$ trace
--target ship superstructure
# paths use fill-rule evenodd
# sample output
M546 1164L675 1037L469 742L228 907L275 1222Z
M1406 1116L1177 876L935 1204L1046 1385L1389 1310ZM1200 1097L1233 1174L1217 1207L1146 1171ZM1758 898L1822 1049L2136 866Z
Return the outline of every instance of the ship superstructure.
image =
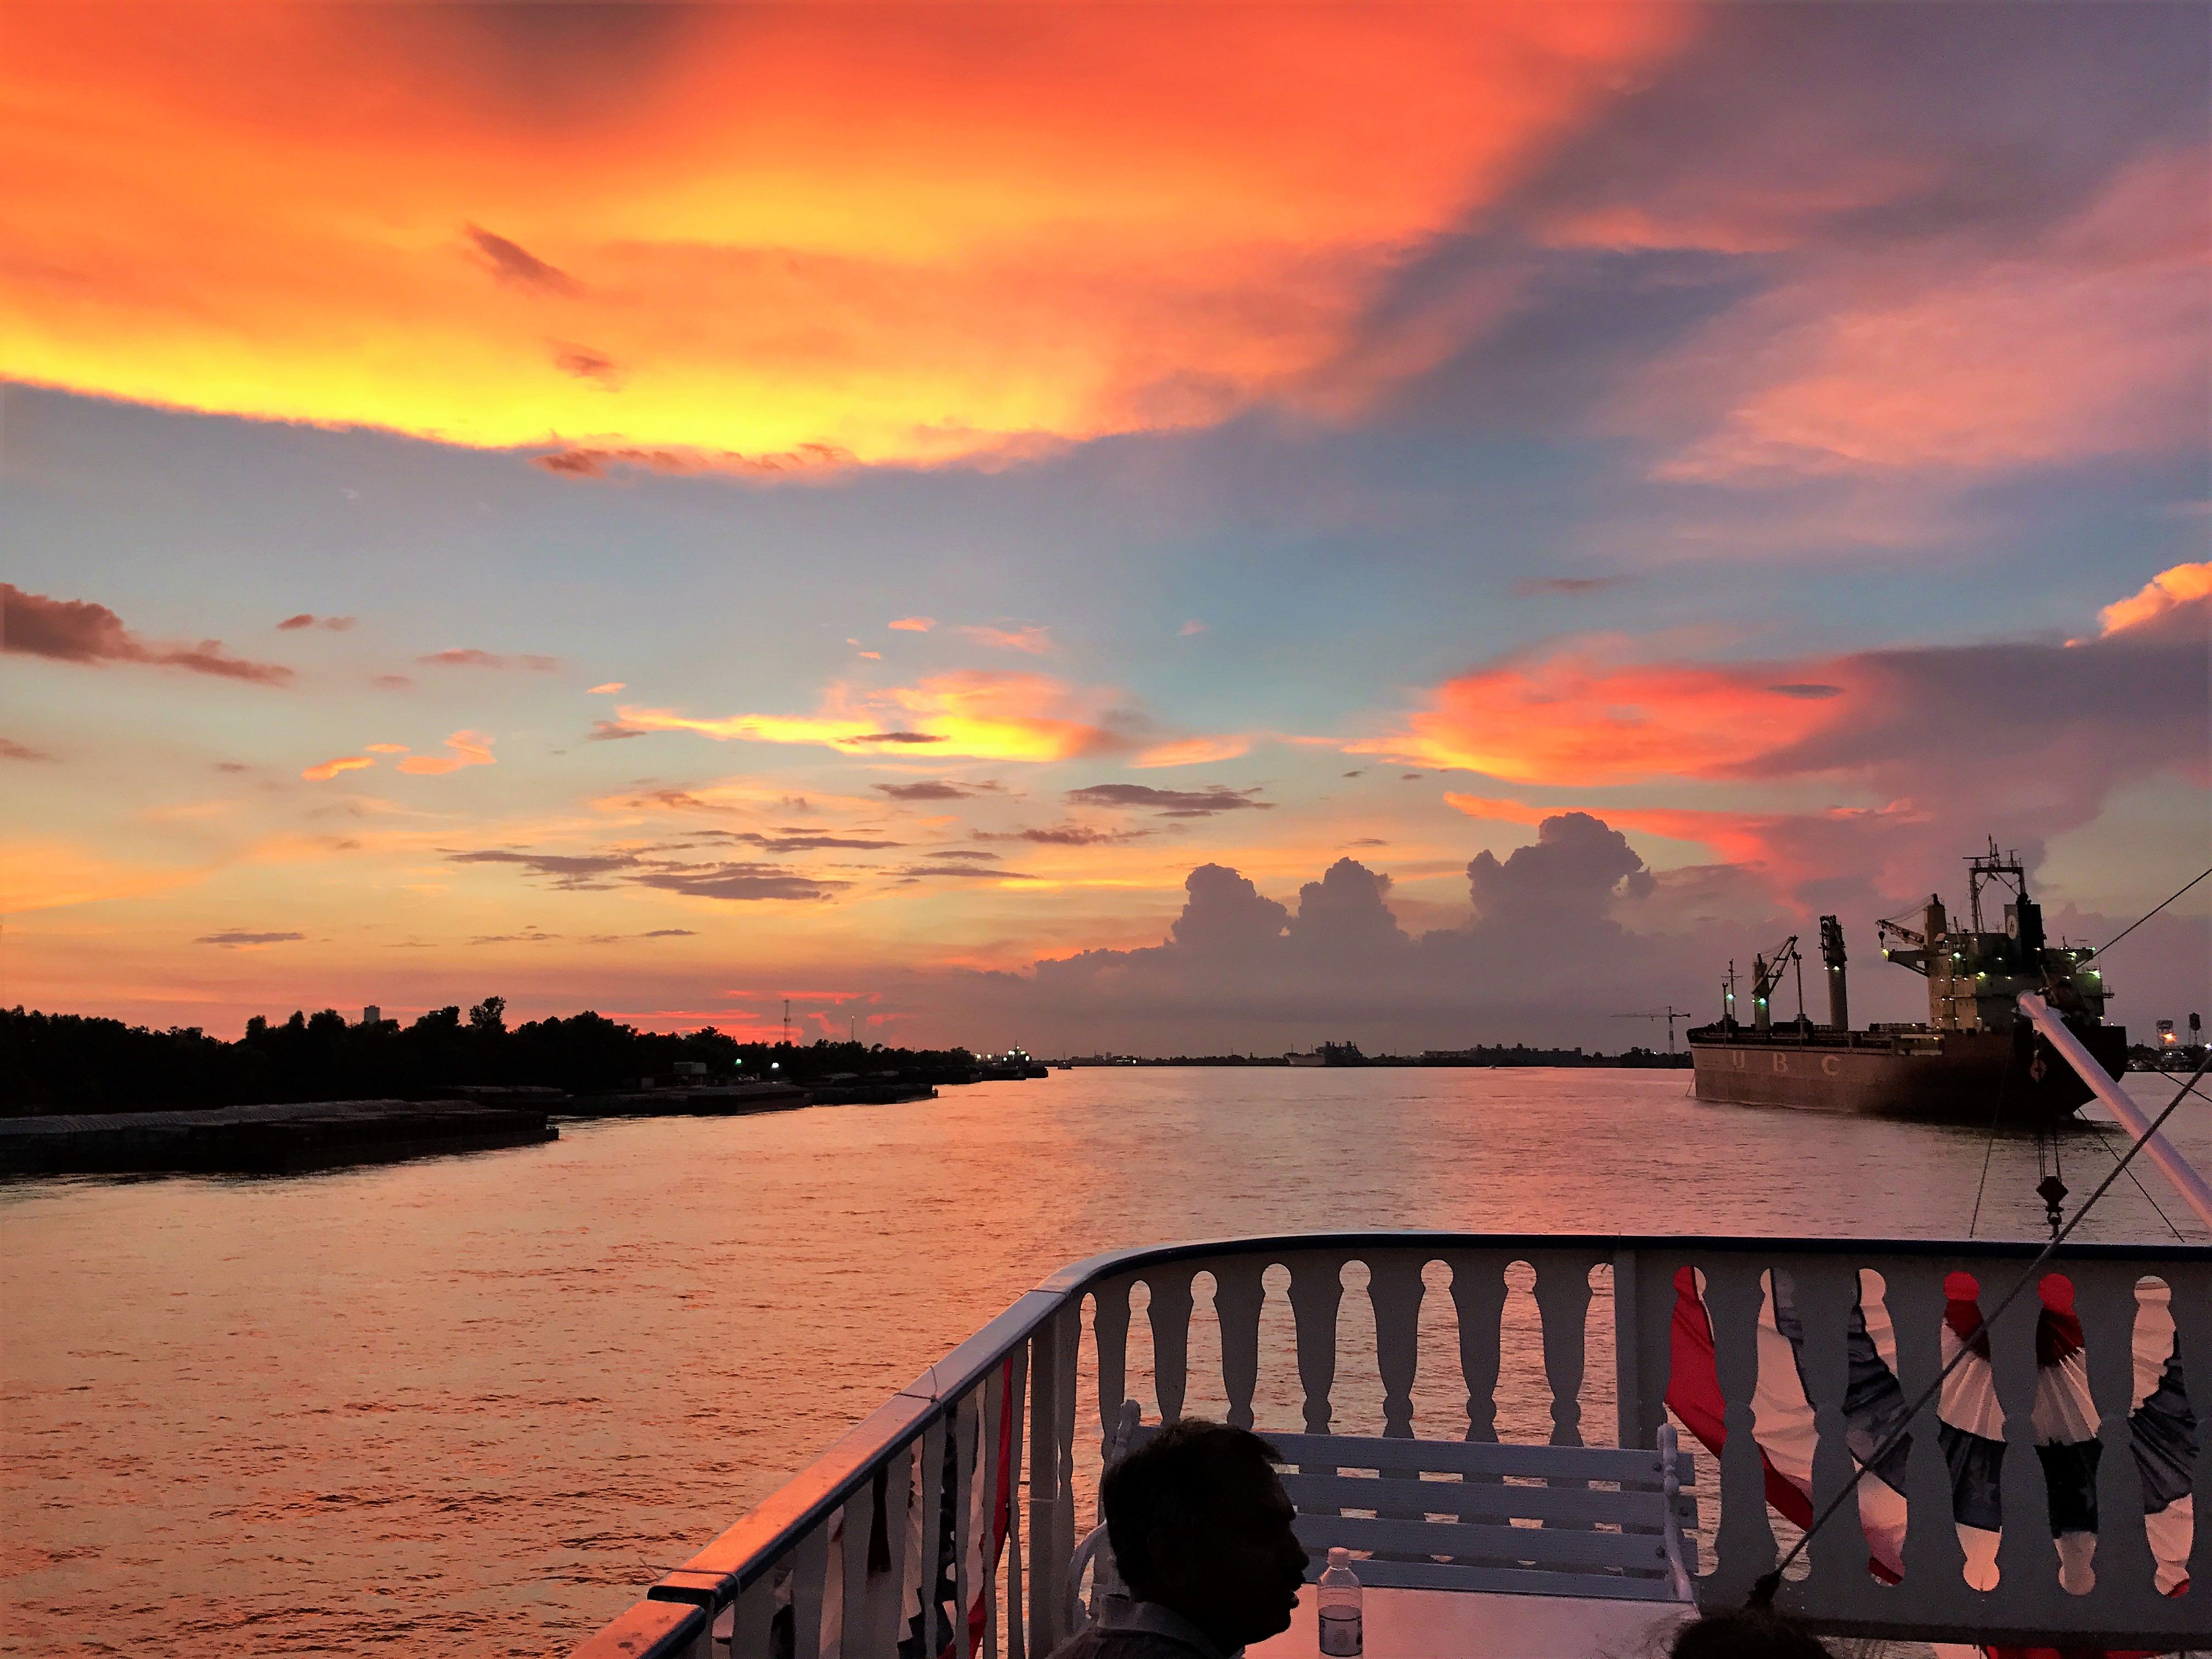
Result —
M2040 906L2027 895L2025 871L2015 854L2000 854L1993 840L1985 854L1969 859L1969 913L1963 927L1954 925L1939 895L1930 895L1917 931L1889 919L1877 923L1885 959L1923 975L1928 980L1929 1028L1938 1031L2010 1031L2021 1020L2017 1000L2021 992L2038 992L2065 1016L2102 1022L2107 994L2089 948L2048 944ZM2004 894L2002 932L1986 926L1984 889Z

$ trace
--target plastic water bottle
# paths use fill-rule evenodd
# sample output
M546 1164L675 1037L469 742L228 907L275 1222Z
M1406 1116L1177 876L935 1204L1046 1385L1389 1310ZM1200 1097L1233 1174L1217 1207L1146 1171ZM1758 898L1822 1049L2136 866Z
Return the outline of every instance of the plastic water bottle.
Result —
M1328 1659L1355 1659L1363 1653L1362 1588L1350 1565L1351 1553L1346 1547L1331 1547L1328 1566L1316 1583L1316 1599L1319 1618L1319 1651Z

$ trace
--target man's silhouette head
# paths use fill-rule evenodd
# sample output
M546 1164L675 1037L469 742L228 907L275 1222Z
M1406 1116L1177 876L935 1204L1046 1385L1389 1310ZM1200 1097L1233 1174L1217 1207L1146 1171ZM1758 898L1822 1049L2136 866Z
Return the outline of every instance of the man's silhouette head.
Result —
M1254 1433L1203 1419L1185 1419L1169 1425L1106 1472L1100 1488L1110 1541L1121 1577L1136 1599L1167 1607L1192 1621L1226 1654L1288 1628L1309 1557L1291 1528L1296 1513L1274 1469L1275 1450Z

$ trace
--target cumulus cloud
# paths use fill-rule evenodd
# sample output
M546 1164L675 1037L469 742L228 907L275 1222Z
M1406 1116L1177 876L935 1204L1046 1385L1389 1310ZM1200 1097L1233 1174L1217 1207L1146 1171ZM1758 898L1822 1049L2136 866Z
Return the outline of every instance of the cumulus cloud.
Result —
M486 734L465 729L455 732L444 740L449 754L443 757L413 755L398 763L402 773L422 775L442 775L469 767L496 763L490 749L495 738Z
M1306 1048L1325 1037L1353 1036L1374 1047L1459 1046L1480 1041L1558 1040L1591 1024L1587 1010L1649 1006L1654 999L1685 1002L1728 949L1711 936L1649 938L1621 925L1656 902L1656 880L1621 834L1594 817L1571 813L1548 817L1534 840L1501 860L1486 850L1468 865L1468 908L1448 925L1414 934L1394 914L1390 877L1352 858L1340 859L1299 890L1294 905L1271 897L1237 869L1209 863L1189 872L1182 908L1159 945L1038 961L1022 972L954 975L945 994L1017 1025L1040 1043L1158 1052Z
M424 665L454 667L477 667L495 670L520 669L544 672L556 672L562 665L559 658L540 654L507 655L478 649L457 647L424 655L416 659Z
M2212 598L2212 562L2180 564L2159 574L2136 593L2105 607L2100 614L2101 633L2107 636L2127 629L2160 624L2170 618L2185 619L2191 607L2202 608L2202 602Z
M1066 799L1076 805L1152 811L1165 817L1181 818L1205 817L1236 810L1272 810L1275 803L1257 799L1257 787L1237 790L1218 786L1198 790L1173 790L1134 784L1103 784L1071 790Z
M191 644L149 642L128 630L113 611L94 602L58 599L26 592L9 583L0 581L0 651L83 665L124 663L178 667L197 673L267 685L286 684L295 677L289 667L236 658L225 652L219 640L207 640Z
M307 935L297 932L259 932L240 929L232 929L198 938L195 943L228 948L251 948L274 944L304 940Z

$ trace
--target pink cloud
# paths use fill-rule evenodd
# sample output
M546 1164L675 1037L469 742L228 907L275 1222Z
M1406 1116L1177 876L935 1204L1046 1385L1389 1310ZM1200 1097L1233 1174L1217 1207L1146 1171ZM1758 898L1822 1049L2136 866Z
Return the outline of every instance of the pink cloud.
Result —
M587 695L610 695L619 692L626 689L626 683L617 681L605 683L587 688Z
M1664 426L1686 400L1714 409L1711 430L1677 450L1657 471L1666 479L1713 482L1922 468L1971 472L2118 453L2171 452L2203 442L2202 390L2208 371L2206 155L2194 149L2155 155L2120 176L2101 199L2033 250L1990 252L1944 243L1910 255L1890 247L1863 261L1840 260L1725 314L1686 350L1656 366L1615 412L1631 426Z
M453 732L445 741L445 746L452 752L447 757L412 756L398 763L398 769L404 773L422 775L442 775L471 766L495 764L490 748L495 739L485 734L465 729Z
M936 627L935 619L927 616L912 616L891 621L887 626L892 630L926 633Z
M293 631L313 628L319 628L333 631L346 631L356 625L356 619L349 616L319 617L312 613L300 613L283 619L276 625L278 631Z

